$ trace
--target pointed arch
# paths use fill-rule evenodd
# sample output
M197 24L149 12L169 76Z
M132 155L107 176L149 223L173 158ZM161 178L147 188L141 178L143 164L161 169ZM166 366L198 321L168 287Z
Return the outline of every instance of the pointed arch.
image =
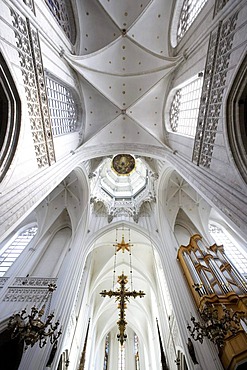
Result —
M247 184L247 114L247 56L246 54L241 63L234 80L226 103L227 111L226 118L228 139L231 150L232 155L236 164L238 170Z
M72 233L71 226L71 222L68 213L66 209L64 209L59 216L53 223L49 229L44 237L45 240L48 234L50 236L43 247L38 260L35 266L32 271L32 276L39 277L56 277L59 271L66 254L68 251ZM42 239L39 243L42 244Z
M16 260L36 235L38 229L39 228L35 225L20 229L8 242L4 243L0 251L0 276L4 276Z
M6 174L13 159L16 150L19 137L21 122L21 103L19 95L14 81L7 64L0 50L0 115L1 119L0 134L0 183Z

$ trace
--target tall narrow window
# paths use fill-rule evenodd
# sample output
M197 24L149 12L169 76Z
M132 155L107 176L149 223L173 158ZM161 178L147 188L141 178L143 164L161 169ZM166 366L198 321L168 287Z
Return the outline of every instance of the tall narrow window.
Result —
M177 89L172 101L169 114L170 123L170 127L171 131L193 137L195 136L196 129L202 89L203 79L203 74L204 73L200 72L197 77L182 87Z
M121 345L119 342L119 346L118 363L118 370L125 370L125 344Z
M135 361L135 370L140 370L139 352L139 339L137 335L138 334L134 334L134 345Z
M72 91L67 87L63 85L48 75L46 78L46 82L48 99L50 115L53 135L57 136L74 132L78 130L78 123L77 125L78 115L77 106L74 99L74 95Z
M65 33L66 35L73 44L75 43L76 32L74 16L73 11L70 0L45 0L45 1L56 20Z
M37 227L31 227L20 233L15 239L15 240L10 243L8 243L1 249L0 254L0 276L3 276L12 265L19 256L21 253L30 242L36 234L37 232Z
M177 42L179 42L188 30L199 13L202 9L205 4L206 4L207 0L184 0L181 11L178 25L177 34Z
M180 351L178 351L177 358L177 369L180 370L188 370L188 368L184 354Z
M103 370L108 370L109 353L110 341L110 333L108 333L105 340L105 348L104 361L104 365Z
M226 230L224 228L217 225L213 223L209 223L209 231L212 236L217 244L218 245L223 245L225 253L234 266L235 266L240 273L247 277L247 253L240 247L238 245L233 239L230 234L228 234Z

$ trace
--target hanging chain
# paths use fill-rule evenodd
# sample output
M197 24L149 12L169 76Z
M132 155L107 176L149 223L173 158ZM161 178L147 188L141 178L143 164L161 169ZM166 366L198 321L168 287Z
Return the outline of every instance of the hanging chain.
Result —
M130 228L129 231L129 257L130 263L129 261L130 267L130 277L131 291L133 291L133 275L132 260L131 244L130 241Z
M45 317L46 319L50 311L52 296L54 289L55 291L57 287L56 284L49 284L48 287L48 291L44 299L44 304L46 309L44 315L45 313Z
M112 289L114 292L115 282L116 269L116 265L117 249L117 233L118 229L116 229L116 233L115 246L116 244L115 248L114 261L113 276L113 285Z

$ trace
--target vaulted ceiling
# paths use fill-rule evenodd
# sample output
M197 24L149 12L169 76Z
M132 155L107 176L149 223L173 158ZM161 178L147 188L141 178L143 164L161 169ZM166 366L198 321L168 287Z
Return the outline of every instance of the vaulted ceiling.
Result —
M142 144L146 149L146 157L149 157L149 147L165 148L164 121L163 114L166 97L173 71L183 60L182 56L173 57L170 52L169 30L173 12L173 0L86 0L77 2L78 11L76 15L80 30L75 55L64 51L63 56L78 74L84 99L83 105L85 123L82 146L87 147L94 146L99 148L103 144L129 144L128 148L133 148L134 155L137 144ZM91 253L92 265L88 299L91 304L97 338L97 342L104 340L104 336L111 330L117 330L118 311L115 299L103 298L99 294L101 290L117 289L117 276L124 272L130 280L130 268L129 253L119 251L115 261L113 245L116 239L116 230L113 224L95 241ZM128 328L132 328L145 342L148 348L148 334L151 333L160 293L158 285L159 275L156 264L159 258L154 259L154 249L150 241L142 234L131 229L132 254L133 288L128 285L130 289L144 290L146 295L141 302L137 299L128 303L127 316ZM111 178L115 176L111 169L111 159L106 158L104 162L99 161L92 172L97 172L97 168L101 169L99 177L102 184L107 184L107 190L116 195L122 180ZM121 229L125 230L125 239L128 239L128 225L124 222L116 224L119 229L117 240L121 241ZM96 180L90 179L94 189ZM105 213L98 210L97 217ZM91 193L97 198L98 193ZM142 167L145 161L142 156ZM173 197L178 195L174 191Z
M85 124L83 141L85 146L99 145L103 143L117 143L146 144L160 147L164 147L164 127L163 112L166 93L171 73L182 62L183 56L172 57L169 52L169 28L172 15L172 0L135 0L116 1L110 0L88 0L78 2L79 40L76 55L65 52L64 57L79 74L82 86L84 101Z

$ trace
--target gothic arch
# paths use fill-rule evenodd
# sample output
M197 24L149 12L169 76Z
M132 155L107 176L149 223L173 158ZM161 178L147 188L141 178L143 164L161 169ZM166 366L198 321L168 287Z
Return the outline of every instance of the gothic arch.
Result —
M56 277L61 267L63 260L65 256L68 251L71 237L72 233L71 228L71 222L68 213L66 209L64 209L57 218L48 230L44 237L44 243L40 240L39 244L42 245L43 244L42 251L40 251L40 255L38 260L35 266L32 271L32 276L39 277L47 276L52 277Z
M198 233L198 231L195 226L184 211L180 208L178 211L174 226L174 230L175 236L178 242L178 245L187 245L189 240L191 236L197 233Z
M7 64L1 52L0 53L0 114L1 118L0 139L0 183L6 174L13 159L16 149L18 141L20 131L21 121L21 103L19 95L14 81Z
M228 138L231 151L233 157L239 172L245 181L247 182L247 117L247 56L246 54L239 68L233 83L226 103L227 107L227 112L226 117Z

